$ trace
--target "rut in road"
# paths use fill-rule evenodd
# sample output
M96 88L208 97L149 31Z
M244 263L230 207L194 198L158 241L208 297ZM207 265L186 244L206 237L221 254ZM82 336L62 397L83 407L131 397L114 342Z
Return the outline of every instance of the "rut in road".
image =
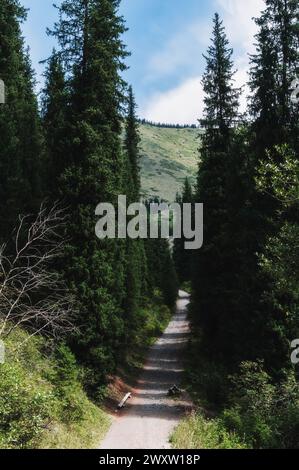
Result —
M161 449L170 448L169 439L173 430L192 405L187 396L179 399L172 399L167 396L168 389L174 385L180 385L183 375L182 352L188 340L189 330L189 323L187 317L187 307L189 303L189 296L186 292L180 291L175 315L162 336L150 349L143 371L137 383L137 387L134 391L132 400L128 403L127 408L114 418L110 430L101 445L101 449Z

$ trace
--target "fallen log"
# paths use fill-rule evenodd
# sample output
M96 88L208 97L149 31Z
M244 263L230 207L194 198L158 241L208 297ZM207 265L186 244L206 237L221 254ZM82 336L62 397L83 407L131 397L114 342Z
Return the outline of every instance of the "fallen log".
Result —
M133 396L132 395L129 391L129 394L128 392L120 403L119 403L117 408L120 409L124 408L126 403L128 400L129 399Z

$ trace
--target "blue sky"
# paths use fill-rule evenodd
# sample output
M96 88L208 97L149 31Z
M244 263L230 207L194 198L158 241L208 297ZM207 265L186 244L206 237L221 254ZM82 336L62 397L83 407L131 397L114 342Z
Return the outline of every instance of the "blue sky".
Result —
M202 56L209 44L213 14L218 11L223 19L235 53L236 66L238 70L235 81L240 85L246 84L246 75L248 68L248 53L253 51L253 36L255 32L255 26L251 18L258 15L264 5L264 0L184 0L122 0L120 12L124 15L129 31L124 35L124 40L132 54L128 61L130 68L126 73L126 80L133 85L139 107L139 116L158 121L194 123L201 116L203 103L203 94L200 82L204 67L204 60ZM22 5L30 9L27 22L23 26L26 42L30 46L32 60L40 87L43 68L38 62L49 55L54 44L54 39L46 36L46 28L52 26L58 14L52 5L54 0L21 0ZM241 106L245 107L246 91ZM56 0L57 5L62 0Z

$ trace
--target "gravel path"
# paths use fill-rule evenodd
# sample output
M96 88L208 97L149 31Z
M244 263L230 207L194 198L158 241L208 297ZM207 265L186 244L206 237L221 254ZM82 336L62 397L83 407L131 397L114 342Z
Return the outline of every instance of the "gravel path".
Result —
M182 350L188 341L189 325L187 318L186 308L189 303L189 296L185 292L180 291L175 315L162 336L149 351L146 363L133 394L133 398L129 401L125 410L120 412L113 420L112 426L102 444L100 449L165 449L170 448L169 438L173 430L180 420L191 407L190 399L184 396L179 399L172 399L167 396L168 389L175 384L179 386L182 380L183 368L181 360Z

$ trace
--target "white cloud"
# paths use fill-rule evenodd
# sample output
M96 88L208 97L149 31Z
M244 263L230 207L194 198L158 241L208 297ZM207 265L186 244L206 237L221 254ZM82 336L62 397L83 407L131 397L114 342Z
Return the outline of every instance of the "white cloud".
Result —
M198 120L203 117L204 102L203 104L204 94L201 82L201 77L199 76L187 80L178 86L166 92L153 95L149 103L141 111L142 116L149 120L156 122L185 124L196 124ZM239 87L243 87L243 93L240 100L240 111L245 113L247 106L247 98L249 91L246 84L247 80L247 70L248 68L246 60L243 64L240 59L238 71L235 76L234 86Z
M157 94L151 97L150 104L143 109L142 115L147 119L157 122L187 124L195 124L202 113L203 105L203 91L200 77L194 77L187 80L179 86L164 93Z
M216 5L220 8L219 13L223 20L228 36L234 47L243 48L245 52L250 53L254 51L254 36L257 30L257 28L252 18L260 16L260 12L264 9L265 5L264 0L216 0Z

